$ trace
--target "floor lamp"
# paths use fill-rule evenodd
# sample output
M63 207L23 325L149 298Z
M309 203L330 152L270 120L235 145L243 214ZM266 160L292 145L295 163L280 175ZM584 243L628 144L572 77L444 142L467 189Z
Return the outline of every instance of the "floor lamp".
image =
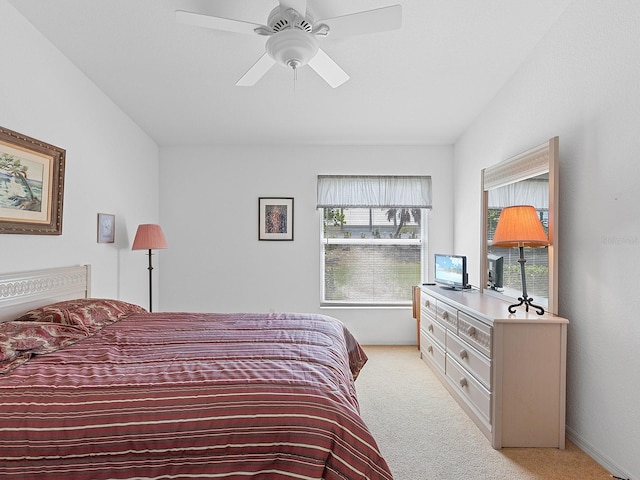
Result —
M148 268L149 274L149 312L152 312L152 272L153 268L152 263L152 249L164 249L168 248L166 240L160 226L156 224L139 224L134 241L132 246L132 250L148 250L149 260Z
M517 260L520 264L523 294L518 298L519 303L508 306L509 313L515 313L516 306L525 305L527 313L530 307L534 308L539 316L544 314L544 309L540 306L534 304L532 298L528 296L526 287L524 247L542 247L550 244L534 206L511 206L503 209L500 215L491 246L496 247L519 247L520 258Z

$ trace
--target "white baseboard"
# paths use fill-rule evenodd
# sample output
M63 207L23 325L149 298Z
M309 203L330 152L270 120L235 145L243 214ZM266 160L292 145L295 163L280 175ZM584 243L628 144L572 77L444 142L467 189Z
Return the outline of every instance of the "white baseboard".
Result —
M599 451L595 447L585 440L574 430L570 427L566 425L566 435L568 439L591 457L616 477L628 480L639 480L637 479L633 479L627 474L606 455Z

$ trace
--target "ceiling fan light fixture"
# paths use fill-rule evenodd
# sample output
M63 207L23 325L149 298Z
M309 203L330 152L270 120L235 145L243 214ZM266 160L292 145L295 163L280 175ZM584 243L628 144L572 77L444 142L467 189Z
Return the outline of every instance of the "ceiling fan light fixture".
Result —
M317 54L319 47L318 41L314 35L304 31L296 29L288 29L276 33L269 37L266 44L267 53L280 65L294 69L296 69L307 64Z

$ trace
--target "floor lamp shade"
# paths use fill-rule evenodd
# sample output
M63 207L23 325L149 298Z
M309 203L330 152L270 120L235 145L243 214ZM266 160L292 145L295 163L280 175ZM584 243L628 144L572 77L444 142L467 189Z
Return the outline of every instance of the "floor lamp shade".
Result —
M164 249L168 248L166 240L160 225L154 224L140 224L138 227L131 250L152 249Z
M148 268L149 274L149 311L152 312L152 272L153 268L152 263L152 250L157 249L164 249L169 248L160 226L156 224L141 224L138 227L131 250L148 250L149 260Z

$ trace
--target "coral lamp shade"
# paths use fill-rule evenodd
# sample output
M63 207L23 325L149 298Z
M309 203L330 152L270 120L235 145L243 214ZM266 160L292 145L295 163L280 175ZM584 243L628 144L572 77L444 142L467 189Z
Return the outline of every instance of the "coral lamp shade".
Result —
M168 246L160 225L154 224L140 224L138 227L134 241L132 246L132 250L150 249L166 249Z
M491 246L502 247L515 247L519 246L534 247L540 247L549 245L549 241L534 207L532 206L511 206L503 209L500 215Z

